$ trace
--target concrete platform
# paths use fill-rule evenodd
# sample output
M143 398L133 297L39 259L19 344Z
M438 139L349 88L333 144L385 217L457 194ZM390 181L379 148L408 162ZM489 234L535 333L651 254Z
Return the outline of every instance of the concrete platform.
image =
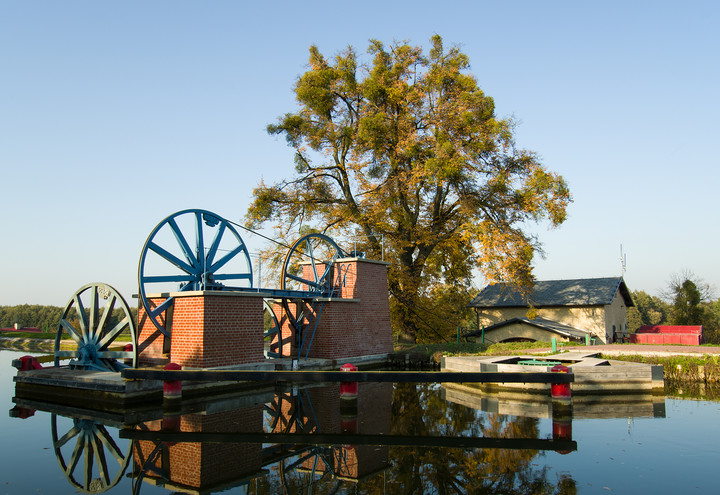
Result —
M486 371L511 372L550 372L551 368L558 362L570 369L575 379L571 386L573 396L585 394L634 393L664 393L663 366L612 360L600 359L598 350L583 349L540 357L536 355L497 356L475 356L443 357L442 367L443 371L481 372ZM473 386L485 391L511 390L546 394L550 394L550 385L533 383L519 384L478 384ZM549 365L525 365L517 363L524 361L547 361Z
M21 399L42 401L71 406L80 406L92 403L92 410L109 411L116 411L131 407L161 404L163 399L163 382L159 380L138 380L124 379L120 373L69 369L66 365L26 371L18 371L14 378L16 397ZM224 367L220 369L255 370L338 370L343 363L350 362L362 369L384 366L388 361L388 354L361 356L336 360L324 359L291 360L290 358L269 360L263 362L232 367ZM273 388L274 383L256 382L183 382L182 391L183 400L204 397L215 397L242 392L247 390L254 391L269 387Z

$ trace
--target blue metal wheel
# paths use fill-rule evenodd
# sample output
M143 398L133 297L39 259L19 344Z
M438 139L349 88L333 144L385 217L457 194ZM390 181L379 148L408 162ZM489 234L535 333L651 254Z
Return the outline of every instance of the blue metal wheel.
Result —
M126 367L136 367L137 353L135 321L125 300L113 287L103 283L91 283L82 287L75 293L66 306L58 325L54 348L54 365L59 366L61 360L71 358L70 368L116 372ZM64 341L73 340L72 350L62 349Z
M295 242L286 255L283 265L281 277L283 290L291 290L317 292L319 296L331 297L335 283L333 279L335 261L346 255L331 238L323 234L317 233L312 233L304 236Z
M252 287L252 266L247 248L241 237L232 225L220 216L205 210L189 209L174 213L159 223L150 234L143 247L139 263L138 276L140 301L151 322L165 335L170 335L165 328L163 313L173 305L174 293L192 291L225 290L242 287ZM164 299L157 307L149 300L156 297Z

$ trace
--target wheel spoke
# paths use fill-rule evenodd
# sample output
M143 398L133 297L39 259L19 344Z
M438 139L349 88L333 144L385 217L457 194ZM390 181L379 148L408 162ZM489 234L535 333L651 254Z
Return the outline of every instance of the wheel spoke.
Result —
M102 315L101 319L98 323L97 330L97 337L101 336L107 324L109 319L113 312L116 299L115 295L111 295L108 299Z
M98 343L97 346L98 350L102 350L106 349L108 345L114 341L115 339L124 329L129 327L129 318L127 317L121 321L111 330L106 333Z
M195 212L196 222L196 247L195 258L198 264L200 271L204 273L206 270L205 264L204 247L204 238L202 224L202 214L198 211Z
M89 317L89 321L88 336L94 341L97 337L98 328L97 323L99 309L98 304L98 292L97 287L92 287L90 293L91 291L90 313Z
M84 436L80 435L77 440L75 447L71 456L68 464L66 468L66 475L71 476L75 469L79 461L80 456L84 449L85 441Z
M206 265L212 266L213 262L226 228L227 223L223 221L220 223L210 248L205 258L206 260Z
M68 350L62 351L64 350L59 350L54 353L55 357L60 358L73 358L77 357L77 351L72 351Z
M156 307L148 311L149 316L155 318L161 314L173 303L174 299L173 297L168 297L165 301Z
M81 344L82 340L82 335L68 320L64 318L60 320L60 325L70 336L77 344Z
M301 283L309 286L310 287L314 287L319 290L320 286L320 285L310 280L305 279L301 277L299 277L289 273L286 273L286 277Z
M85 490L89 490L92 481L93 459L93 453L94 449L91 441L87 441L85 446L84 459L84 471L83 486Z
M100 477L104 484L104 486L108 486L110 484L110 480L108 468L106 460L105 452L102 446L98 440L96 432L95 431L91 439L91 443L95 456L95 460L97 464Z
M185 272L191 274L197 273L197 267L189 264L174 255L160 246L153 242L148 243L148 248L165 259L169 262Z
M218 270L234 257L245 249L244 243L239 245L224 256L209 268L209 272L214 272Z
M114 440L107 431L103 425L99 425L97 434L99 439L108 450L118 463L122 464L124 461L124 456Z
M309 256L313 274L314 279L316 284L319 282L318 277L317 269L315 261L314 252L311 239L306 240L307 251L307 255Z
M85 338L88 332L88 317L84 307L80 298L80 294L75 294L74 300L79 321L81 333L81 338Z
M62 447L71 439L78 435L79 431L74 425L64 436L54 442L54 448L58 449Z
M197 259L197 257L192 251L187 241L183 235L174 219L170 218L167 223L169 224L177 241L186 257L188 263L192 265L196 270L200 269Z

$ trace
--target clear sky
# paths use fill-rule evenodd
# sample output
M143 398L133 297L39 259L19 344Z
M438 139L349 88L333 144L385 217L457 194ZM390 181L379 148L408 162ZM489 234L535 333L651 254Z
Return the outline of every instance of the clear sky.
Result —
M537 279L620 276L620 244L627 254L626 281L631 289L658 294L673 274L688 269L712 285L720 285L718 209L720 109L720 2L606 1L602 2L554 1L364 1L250 2L230 1L40 1L0 0L0 189L2 196L0 223L0 305L31 304L64 305L77 289L88 282L109 282L129 300L137 291L137 264L143 244L154 227L170 213L189 208L207 209L239 222L251 200L251 189L262 179L270 183L293 173L292 153L282 138L268 136L264 126L296 108L292 88L306 66L309 46L315 43L328 57L350 44L364 55L369 39L402 40L425 46L435 32L467 53L481 88L496 100L497 116L517 119L517 145L536 151L548 168L565 176L574 198L567 221L558 229L534 228L548 255L534 263ZM252 252L264 246L260 238L242 235Z

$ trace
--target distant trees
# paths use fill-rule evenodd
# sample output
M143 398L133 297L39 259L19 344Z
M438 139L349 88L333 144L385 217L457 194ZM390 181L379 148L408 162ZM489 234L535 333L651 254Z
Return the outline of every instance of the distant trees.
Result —
M632 296L635 303L635 308L628 308L628 327L631 332L644 325L702 325L706 342L720 344L720 299L714 301L711 286L687 270L672 276L667 288L659 297L650 295L643 291L633 291Z
M26 304L14 306L0 306L0 328L8 328L12 327L17 323L19 327L36 327L45 332L55 332L64 310L64 308L55 306L33 305ZM116 308L110 320L111 323L118 321L123 317L122 310ZM137 312L136 308L130 308L133 318L137 323Z
M51 332L55 331L63 311L62 307L24 304L15 306L0 306L0 327L4 328L13 327L16 323L21 327L36 327L43 331Z

